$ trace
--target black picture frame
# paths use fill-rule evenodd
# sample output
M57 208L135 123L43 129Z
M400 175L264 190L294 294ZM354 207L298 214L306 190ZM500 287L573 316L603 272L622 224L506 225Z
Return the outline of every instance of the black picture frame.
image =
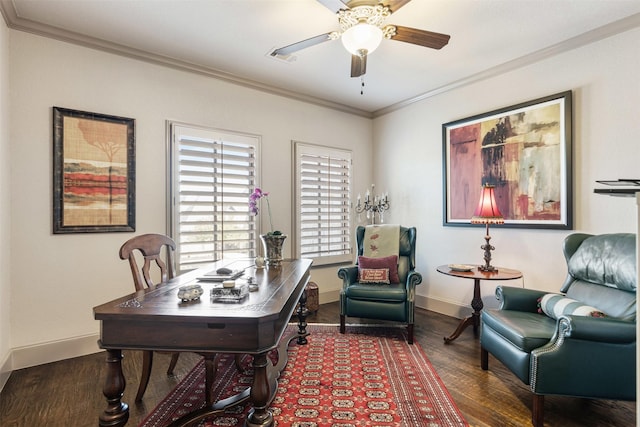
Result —
M135 119L75 110L53 106L53 234L76 233L127 232L135 231Z
M559 93L443 124L443 226L471 226L470 221L480 197L482 186L486 184L494 185L497 204L505 219L504 227L552 229L573 229L572 94L571 90Z

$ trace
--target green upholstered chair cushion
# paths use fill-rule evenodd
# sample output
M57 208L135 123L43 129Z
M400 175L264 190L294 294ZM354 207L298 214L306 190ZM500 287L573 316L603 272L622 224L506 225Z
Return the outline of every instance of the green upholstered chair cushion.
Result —
M635 321L636 315L636 292L631 292L623 291L618 289L582 281L574 281L565 295L569 298L580 301L585 304L593 306L604 312L609 316L628 321Z
M388 285L384 284L354 283L344 290L345 296L350 299L386 302L402 302L407 300L407 292L405 284L392 284Z
M619 233L595 235L577 233L566 237L563 249L567 263L568 274L560 291L568 297L599 309L609 316L630 321L635 321L636 315L636 235L631 233Z
M555 331L556 321L549 317L533 312L527 312L511 310L486 309L481 312L483 328L487 327L492 329L500 336L520 350L527 353L548 343Z
M614 234L596 235L586 238L567 262L569 274L575 279L632 292L635 292L637 284L636 279L636 238L634 234L628 233L618 233Z

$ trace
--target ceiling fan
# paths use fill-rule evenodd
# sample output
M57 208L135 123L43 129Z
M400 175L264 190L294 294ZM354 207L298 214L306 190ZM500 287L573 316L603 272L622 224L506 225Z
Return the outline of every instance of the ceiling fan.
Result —
M442 49L449 41L449 35L395 25L385 25L385 19L412 0L316 0L337 15L341 30L326 33L271 51L270 56L285 58L294 52L331 40L341 39L346 49L352 54L351 67L351 77L362 77L366 72L367 55L373 52L379 45L383 38L405 42L435 49Z

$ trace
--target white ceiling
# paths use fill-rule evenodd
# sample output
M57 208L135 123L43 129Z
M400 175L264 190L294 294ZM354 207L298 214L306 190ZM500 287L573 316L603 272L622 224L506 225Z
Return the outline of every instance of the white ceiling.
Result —
M362 95L360 78L350 78L350 55L338 40L326 42L297 52L293 61L287 62L269 57L269 51L307 38L339 29L337 17L317 0L0 0L3 15L9 27L181 67L296 97L307 99L367 116L374 116L450 88L496 74L640 25L640 0L413 0L391 16L386 22L451 35L450 43L440 51L392 40L384 40L379 48L369 56Z

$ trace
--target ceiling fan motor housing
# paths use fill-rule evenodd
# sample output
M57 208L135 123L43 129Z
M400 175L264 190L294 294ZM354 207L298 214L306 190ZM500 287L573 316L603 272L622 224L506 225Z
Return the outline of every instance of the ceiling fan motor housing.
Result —
M343 9L338 12L338 19L343 32L356 25L362 23L372 25L382 29L385 19L391 15L391 12L387 6L377 5L375 6L358 6L351 9Z
M344 47L353 55L358 55L362 57L374 51L380 44L383 37L390 38L389 32L383 30L384 21L391 13L388 7L380 5L375 6L359 6L352 9L342 10L338 11L338 17L342 32L341 36Z

